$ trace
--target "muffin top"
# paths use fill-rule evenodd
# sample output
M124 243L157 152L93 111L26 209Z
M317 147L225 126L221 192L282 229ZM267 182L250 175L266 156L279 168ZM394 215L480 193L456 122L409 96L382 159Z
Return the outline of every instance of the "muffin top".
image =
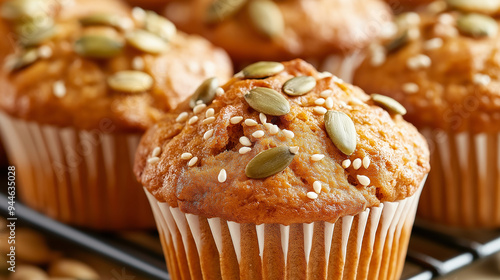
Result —
M404 108L394 100L368 96L360 90L327 73L319 73L310 65L300 59L283 63L262 62L248 66L220 89L213 85L207 80L192 98L146 132L137 151L134 170L137 178L157 199L185 212L208 217L218 217L241 223L277 223L286 224L319 221L335 221L338 217L357 214L365 209L383 202L401 200L415 193L429 170L429 152L426 142L413 126L405 121L399 113L404 113ZM391 113L376 105L374 100L388 109ZM214 97L208 106L203 103ZM189 104L196 105L191 111Z
M265 60L289 60L297 57L308 58L320 58L332 54L346 53L364 47L375 38L381 36L384 27L391 19L390 8L382 0L285 0L281 1L261 0L177 0L168 2L165 9L165 15L175 23L180 29L190 33L200 34L208 39L216 45L222 47L238 62Z
M227 80L233 72L229 58L223 50L216 48L203 38L178 32L172 23L155 13L137 8L131 9L119 1L77 0L73 1L26 0L5 1L1 9L4 22L8 22L10 38L14 38L9 57L5 60L0 77L0 107L10 115L20 118L58 126L72 126L82 129L98 129L103 120L113 123L116 132L141 132L158 120L168 111L173 109L196 89L197 84L209 77L218 77L222 80Z
M462 1L465 5L443 6L442 10L426 9L419 13L405 13L396 18L399 28L398 35L392 40L383 44L372 45L370 54L354 75L354 83L370 93L378 93L390 96L402 103L408 110L407 119L419 128L448 129L457 132L463 131L482 132L498 132L500 127L500 39L498 20L486 14L496 13L496 9L476 8L473 3L481 3L485 1Z

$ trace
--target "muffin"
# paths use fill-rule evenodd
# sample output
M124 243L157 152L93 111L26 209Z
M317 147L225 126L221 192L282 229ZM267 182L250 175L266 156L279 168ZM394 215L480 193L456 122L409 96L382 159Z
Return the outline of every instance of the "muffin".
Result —
M484 14L470 13L467 5L462 10L449 8L437 14L426 10L419 14L411 13L410 20L402 21L399 35L384 46L380 45L373 48L373 52L355 73L355 83L369 93L378 93L392 97L404 105L408 111L406 119L414 124L427 137L432 151L431 162L433 169L427 182L429 186L423 192L418 214L423 218L444 224L466 227L500 227L500 182L498 178L500 153L498 142L500 127L500 103L499 86L500 61L498 56L500 41L498 30L498 20Z
M191 33L200 34L215 44L225 49L235 62L235 68L240 69L252 62L290 60L298 57L308 60L323 70L333 72L345 79L350 79L353 68L361 58L363 50L369 43L391 31L391 10L382 0L354 0L350 1L332 0L292 0L278 1L262 0L240 1L218 0L174 0L166 4L165 15L182 30Z
M20 182L18 189L22 202L61 221L75 225L105 230L155 227L149 206L133 176L132 167L136 147L144 131L196 90L196 84L210 77L219 77L222 82L232 74L231 64L225 52L213 46L204 39L177 32L174 25L164 18L154 13L136 9L132 10L119 1L6 1L2 7L2 13L16 39L15 50L5 60L3 70L0 75L0 127L9 157L16 168Z
M174 279L335 279L349 276L358 279L398 279L402 269L420 191L429 169L429 151L424 139L413 126L403 120L404 107L390 98L371 97L334 76L319 72L301 59L283 63L262 62L248 66L220 89L210 86L210 79L201 85L196 95L146 132L137 151L134 170L149 199L156 219L169 269ZM193 110L187 105L202 100ZM375 104L383 105L387 111Z

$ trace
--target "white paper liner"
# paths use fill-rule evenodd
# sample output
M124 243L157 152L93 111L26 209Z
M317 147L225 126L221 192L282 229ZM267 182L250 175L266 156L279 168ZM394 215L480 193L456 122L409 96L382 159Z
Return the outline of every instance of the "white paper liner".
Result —
M316 67L320 71L326 71L331 73L335 75L343 80L348 83L352 83L355 70L359 67L363 60L366 55L362 50L356 50L344 55L337 55L333 54L328 56L321 61L317 62L312 59L308 61Z
M354 216L346 216L339 219L335 224L324 222L294 224L289 226L274 224L242 224L215 218L205 218L190 214L184 214L177 208L172 208L166 203L159 202L154 196L144 189L149 200L163 240L165 254L171 254L172 248L177 254L174 260L166 259L171 273L174 265L187 269L191 275L211 275L198 278L181 278L173 275L172 279L238 279L255 279L286 279L306 279L341 279L347 277L354 279L398 279L403 267L408 242L422 186L413 196L397 202L386 202L377 207L369 208ZM213 277L208 271L220 273L220 278ZM193 266L192 259L200 260L201 264ZM203 264L210 259L215 260L211 265ZM211 251L206 249L210 244L214 244ZM197 250L187 250L195 246Z
M0 128L9 158L16 169L16 177L19 181L17 190L22 201L33 208L63 222L85 227L104 230L114 229L153 228L154 223L148 203L134 177L132 169L135 152L141 136L137 134L111 134L101 130L87 131L39 124L0 114Z
M484 133L474 134L469 132L453 133L439 130L423 129L422 133L428 140L432 148L431 159L432 170L427 181L427 186L422 195L418 216L428 220L449 225L464 227L500 227L500 133Z

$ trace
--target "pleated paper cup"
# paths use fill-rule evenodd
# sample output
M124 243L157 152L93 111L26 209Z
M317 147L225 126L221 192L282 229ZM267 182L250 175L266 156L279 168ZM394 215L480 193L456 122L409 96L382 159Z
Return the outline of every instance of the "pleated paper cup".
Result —
M177 208L170 207L167 203L160 202L145 189L153 211L160 235L168 268L173 280L184 279L342 279L399 279L402 271L409 239L422 186L413 196L397 202L386 202L377 207L371 207L356 215L342 217L336 223L320 222L287 225L273 224L241 224L217 218L207 218L182 212Z
M313 65L320 71L327 71L340 78L344 81L348 83L352 83L355 70L359 67L363 60L367 56L365 52L361 50L356 50L344 55L337 55L333 54L328 56L320 61L314 61L314 59L310 60Z
M148 202L134 177L132 169L135 151L140 139L141 134L112 134L113 126L109 120L102 120L100 128L92 131L84 131L68 127L64 128L30 122L0 114L0 128L9 158L16 171L17 191L22 202L35 209L53 218L72 225L101 230L134 229L139 228L154 228L154 221Z
M466 132L456 133L439 130L423 129L422 133L427 139L432 148L431 159L432 169L420 202L418 216L431 221L454 226L470 228L481 227L489 228L500 227L500 133L476 133Z

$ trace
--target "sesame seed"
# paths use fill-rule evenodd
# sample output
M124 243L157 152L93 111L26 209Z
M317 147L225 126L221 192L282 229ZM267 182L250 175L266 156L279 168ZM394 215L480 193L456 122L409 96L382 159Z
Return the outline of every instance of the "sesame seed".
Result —
M183 112L181 113L180 113L176 119L177 122L185 122L183 121L187 120L188 114L187 112Z
M453 25L455 23L455 19L454 18L451 14L447 13L444 13L438 16L438 22L439 22L445 25Z
M409 94L413 94L418 92L419 90L419 86L417 84L413 83L405 83L404 85L403 83L402 89L405 93Z
M267 121L267 116L265 114L261 113L259 114L259 118L262 124L265 124Z
M270 134L272 135L276 135L279 131L279 127L277 125L273 125L271 129L270 130Z
M144 69L144 59L143 61L142 57L136 56L138 57L134 57L134 59L132 61L132 68L135 70L139 70L139 71Z
M327 71L323 71L325 72L319 72L318 74L318 78L323 79L323 78L332 77L333 75L333 74Z
M197 116L193 116L193 117L189 119L188 124L191 125L197 122L199 119Z
M350 104L360 105L364 105L365 103L359 99L355 97L354 97L350 100L349 101Z
M395 23L391 22L387 22L387 23L383 25L380 31L380 34L382 38L387 39L393 38L397 33L398 29L398 27Z
M332 97L328 97L325 102L325 104L326 108L330 109L333 108L334 102Z
M324 154L315 154L311 156L311 160L314 161L318 161L322 160L325 156Z
M405 14L405 19L408 24L412 25L416 25L420 24L421 19L420 18L419 14L414 12L409 12Z
M227 178L227 174L225 170L226 169L221 169L218 175L218 181L221 183L225 182Z
M214 131L215 130L211 129L207 131L206 131L203 136L203 139L206 140L211 137L213 136Z
M429 50L441 48L443 44L443 40L442 39L437 37L426 41L425 43L424 41L424 49Z
M151 156L154 157L155 157L159 156L161 152L161 148L160 147L156 147L152 152Z
M362 160L358 158L354 160L352 164L353 168L356 170L357 170L361 167L362 163Z
M310 199L314 199L313 200L318 198L318 194L314 192L309 192L305 195Z
M256 126L258 124L255 120L251 119L247 119L244 121L245 125L250 126Z
M316 193L319 194L321 191L322 186L320 181L315 181L313 184L313 188Z
M61 98L65 96L66 94L66 89L65 85L63 81L58 81L53 84L53 93L56 97Z
M408 38L411 40L418 40L416 39L420 38L420 34L421 34L419 29L417 28L412 28L408 30Z
M53 53L52 48L46 45L45 45L38 47L38 55L42 58L49 58L51 57Z
M294 155L298 153L299 151L299 147L297 146L291 146L293 147L289 147L289 149L290 153L294 154Z
M247 146L251 146L252 144L249 138L245 136L243 136L239 138L239 141L242 145Z
M198 157L194 157L190 159L188 163L189 168L190 167L194 166L197 162L198 161Z
M487 75L479 73L475 73L473 77L473 80L475 84L480 85L487 86L491 81L491 77Z
M205 114L206 118L208 118L214 116L214 112L215 113L213 108L209 108L206 112Z
M259 130L255 131L253 134L252 132L252 136L256 138L260 138L264 136L265 134L265 132L261 130Z
M190 153L185 153L181 154L181 159L186 160L188 160L192 158L194 156Z
M202 110L206 108L206 104L198 104L200 105L196 105L193 109L193 112L196 114L200 113Z
M323 105L325 103L325 99L323 98L320 98L316 99L314 103L317 105Z
M370 47L370 51L371 55L370 62L372 66L377 67L383 64L386 60L386 53L385 49L382 45L378 44L372 44Z
M158 157L152 157L148 159L147 162L147 163L154 164L160 161L160 158Z
M357 178L360 184L364 186L368 186L370 184L370 180L367 176L361 175L357 175Z
M245 154L251 151L251 148L249 147L243 147L239 149L239 154Z
M320 96L324 98L326 98L330 96L332 93L333 95L333 90L328 89L330 90L325 90L320 93Z
M212 117L207 118L202 121L202 124L209 124L215 121L215 117L212 116Z
M350 164L351 166L351 161L348 159L344 160L342 163L342 167L346 169L349 168Z
M220 87L219 86L216 90L216 94L219 95L221 95L225 93L224 89Z
M428 56L422 54L418 54L420 55L417 55L408 59L407 62L407 67L412 70L416 70L420 69L427 68L431 65L432 61L431 60Z
M231 125L232 124L236 124L240 123L243 119L243 117L239 116L234 116L236 117L232 117L230 120Z
M447 8L447 3L444 1L435 1L427 5L426 9L430 12L436 14L440 13L446 10Z
M286 137L291 139L294 138L294 133L292 131L284 129L283 132L283 133L285 136Z
M138 7L134 7L132 10L132 17L137 20L137 21L142 22L145 20L146 16L146 11L141 8Z
M197 105L202 104L203 104L203 100L197 100L195 104Z
M367 156L365 156L362 161L363 165L363 166L366 170L370 165L371 161L369 157Z
M321 115L322 115L326 114L327 110L326 108L322 107L316 107L313 109L314 113Z

